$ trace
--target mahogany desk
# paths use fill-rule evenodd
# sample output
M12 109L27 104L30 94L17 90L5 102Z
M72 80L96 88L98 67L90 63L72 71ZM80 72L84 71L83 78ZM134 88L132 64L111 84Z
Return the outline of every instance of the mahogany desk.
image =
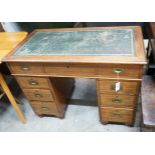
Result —
M12 50L27 36L27 33L25 32L0 32L0 66L2 62L2 59ZM26 121L26 120L23 114L11 93L0 71L0 88L1 86L4 92L7 96L10 101L10 102L17 113L19 117L19 118L24 124Z
M67 103L67 99L74 84L74 78L92 78L96 79L99 112L100 114L100 119L102 123L115 122L124 123L131 126L133 123L136 107L137 99L143 73L143 68L146 63L145 53L141 28L137 26L128 26L126 27L114 27L82 28L58 29L48 29L36 30L29 35L20 45L7 56L4 60L8 65L13 76L15 76L25 95L30 102L33 109L37 115L54 115L63 118L64 116Z

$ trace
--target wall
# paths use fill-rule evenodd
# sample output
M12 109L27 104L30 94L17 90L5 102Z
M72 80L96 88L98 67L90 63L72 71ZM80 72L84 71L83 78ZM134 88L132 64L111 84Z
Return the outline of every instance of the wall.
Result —
M1 23L3 27L3 29L7 32L13 32L22 31L22 30L18 25L16 22L3 22Z

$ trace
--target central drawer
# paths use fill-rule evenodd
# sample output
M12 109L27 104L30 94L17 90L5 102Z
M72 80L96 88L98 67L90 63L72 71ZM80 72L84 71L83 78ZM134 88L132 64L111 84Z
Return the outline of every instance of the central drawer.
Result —
M101 108L100 110L101 114L101 118L102 122L117 122L124 123L124 122L128 123L132 123L133 121L133 114L134 110L132 109L116 108Z
M97 68L95 67L87 66L71 65L45 65L44 68L45 68L45 72L48 74L56 76L76 76L74 77L79 76L93 76L97 75Z
M23 91L27 98L32 101L54 101L54 99L52 94L50 90L38 89L23 89Z
M100 94L100 106L103 107L112 107L123 108L127 108L131 107L129 108L134 108L136 103L136 98L138 97L134 96L120 95L112 95L104 94Z

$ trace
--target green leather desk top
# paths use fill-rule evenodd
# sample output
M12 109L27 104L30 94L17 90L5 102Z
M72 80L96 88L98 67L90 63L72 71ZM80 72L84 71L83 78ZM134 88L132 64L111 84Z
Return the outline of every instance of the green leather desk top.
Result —
M82 30L74 31L70 30L62 31L49 31L37 32L28 39L22 46L18 47L13 55L16 56L42 56L47 55L45 56L52 55L96 55L100 56L101 55L128 56L134 56L134 36L133 34L134 30L132 29L99 29L97 30Z

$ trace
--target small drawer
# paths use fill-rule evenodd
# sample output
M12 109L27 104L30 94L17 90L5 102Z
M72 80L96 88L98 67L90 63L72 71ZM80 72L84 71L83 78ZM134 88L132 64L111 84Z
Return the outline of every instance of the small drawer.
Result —
M58 115L59 113L55 102L38 102L34 101L30 103L32 104L31 105L36 114L41 115Z
M127 123L132 124L133 120L134 110L132 109L116 108L102 108L100 109L101 115L101 121L104 122L114 122L123 123Z
M109 64L102 66L104 67L99 67L98 69L98 73L99 75L103 75L103 77L112 78L133 78L137 79L141 78L141 76L143 72L142 73L143 69L143 66L135 65L110 65L111 64L107 65Z
M23 91L27 98L32 101L53 101L54 99L52 94L50 90L36 89L23 89Z
M118 95L114 95L100 94L100 106L103 107L109 107L124 108L134 108L136 104L136 98L138 97L134 96Z
M122 80L118 81L120 82L120 85L119 90L116 91L116 86L118 82L117 80L99 80L97 81L98 83L99 92L102 93L118 94L134 95L137 95L139 91L140 85L140 81L128 81Z
M43 66L41 64L31 63L11 63L10 62L9 67L11 70L12 74L43 74L44 70L43 71Z
M20 76L16 77L16 78L18 82L22 88L49 88L49 79L47 78L33 77L18 77Z

